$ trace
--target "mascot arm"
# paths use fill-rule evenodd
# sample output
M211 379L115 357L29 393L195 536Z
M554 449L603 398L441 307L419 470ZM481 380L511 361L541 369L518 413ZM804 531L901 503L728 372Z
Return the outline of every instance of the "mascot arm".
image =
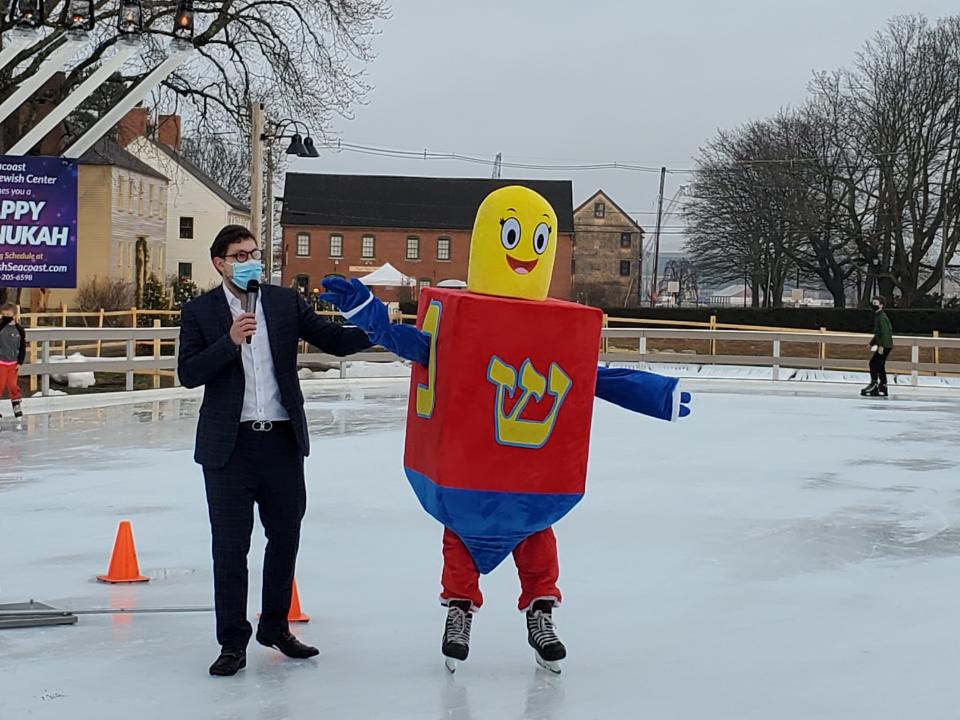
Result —
M386 306L357 279L349 281L338 277L332 277L323 280L322 284L326 292L321 295L321 299L337 306L344 318L348 320L365 331L372 342L403 358L427 366L429 359L430 337L413 326L391 323Z
M688 405L692 399L690 393L679 391L679 379L648 372L628 369L599 367L595 395L600 398L629 410L663 420L674 421L681 417L686 417L691 411Z

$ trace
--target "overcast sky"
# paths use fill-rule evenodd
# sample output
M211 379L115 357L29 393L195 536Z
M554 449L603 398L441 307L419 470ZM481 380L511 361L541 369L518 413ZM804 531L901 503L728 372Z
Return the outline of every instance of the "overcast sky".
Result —
M774 113L781 107L801 103L812 72L849 65L862 44L894 15L919 12L934 18L960 12L955 0L677 0L670 2L535 0L395 0L390 20L381 24L382 34L373 41L378 58L368 67L367 80L373 87L365 104L355 107L355 119L339 119L333 128L342 141L403 149L466 154L492 159L500 151L505 161L551 164L619 161L689 170L698 147L718 130ZM618 170L588 171L504 170L503 177L572 178L576 204L601 187L651 231L659 174ZM321 159L291 163L291 171L489 177L492 167L459 162L411 160L323 151ZM668 177L667 199L688 176L674 173ZM665 237L665 246L674 246L680 238Z

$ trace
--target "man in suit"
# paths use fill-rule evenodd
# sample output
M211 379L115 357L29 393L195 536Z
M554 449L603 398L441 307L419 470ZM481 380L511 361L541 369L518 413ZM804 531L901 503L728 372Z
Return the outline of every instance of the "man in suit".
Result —
M211 260L223 279L222 285L187 303L182 312L178 371L181 383L188 388L206 386L199 416L194 460L202 466L211 525L217 636L222 652L210 668L211 675L234 675L246 665L246 646L252 634L246 607L248 588L247 558L253 526L253 507L257 504L267 540L263 570L262 608L256 640L293 658L309 658L320 652L300 642L289 631L287 620L306 496L303 469L304 458L309 452L309 439L297 369L298 342L301 338L326 352L343 357L371 346L365 332L320 319L297 291L268 285L261 286L254 313L243 312L248 281L262 276L261 252L250 231L241 226L226 226L219 232L211 247Z

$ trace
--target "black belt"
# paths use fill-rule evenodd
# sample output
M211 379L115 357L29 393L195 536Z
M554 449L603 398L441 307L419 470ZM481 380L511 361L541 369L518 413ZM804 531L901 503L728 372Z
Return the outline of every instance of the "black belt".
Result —
M250 430L257 432L268 432L291 426L290 425L290 421L249 421L241 422L239 426L241 429Z

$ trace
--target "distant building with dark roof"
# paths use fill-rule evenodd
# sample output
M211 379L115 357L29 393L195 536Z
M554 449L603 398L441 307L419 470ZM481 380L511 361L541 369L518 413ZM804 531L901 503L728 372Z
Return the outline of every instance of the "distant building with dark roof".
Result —
M570 299L573 240L573 198L571 181L382 176L290 173L286 176L281 222L283 229L283 284L298 285L308 291L318 287L325 276L361 277L388 262L407 276L415 278L420 289L447 280L466 280L470 237L477 209L489 192L508 185L523 185L540 193L551 203L558 216L558 247L550 296L563 299ZM403 299L399 288L377 293L387 300Z

